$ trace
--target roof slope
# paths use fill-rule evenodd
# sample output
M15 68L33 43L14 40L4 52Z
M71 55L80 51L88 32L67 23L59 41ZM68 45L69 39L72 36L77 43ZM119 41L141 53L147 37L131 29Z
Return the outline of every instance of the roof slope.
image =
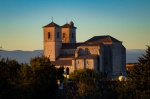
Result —
M59 25L53 22L50 23L42 27L61 27Z
M62 28L77 28L75 27L70 25L70 24L67 23L63 25Z
M73 54L62 54L58 56L57 59L70 58L75 58L75 55Z
M88 40L83 43L86 44L101 44L105 42L105 43L108 42L113 42L111 43L116 42L122 42L108 35L105 36L95 36Z
M76 59L93 59L98 57L98 55L83 55L76 57Z
M62 43L62 49L75 49L83 43Z

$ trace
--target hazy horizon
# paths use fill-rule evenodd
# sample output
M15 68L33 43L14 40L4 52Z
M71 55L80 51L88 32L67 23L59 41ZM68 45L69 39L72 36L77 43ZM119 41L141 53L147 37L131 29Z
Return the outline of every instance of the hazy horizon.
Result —
M24 50L18 49L10 50L0 49L1 52L1 50L6 51L30 51L28 52L33 51L43 50L45 49L37 49L33 50L35 49L31 50ZM146 48L144 49L125 49L128 50L146 50Z
M0 51L0 58L3 58L1 57L5 58L14 59L21 63L21 62L25 63L24 62L28 63L30 62L30 58L32 58L43 55L44 51L42 50L38 50L28 51L16 50L12 51L2 50L4 51ZM142 56L143 53L144 55L146 50L144 49L145 50L139 49L134 49L128 50L127 48L126 53L126 62L129 63L133 63L137 62L137 58Z

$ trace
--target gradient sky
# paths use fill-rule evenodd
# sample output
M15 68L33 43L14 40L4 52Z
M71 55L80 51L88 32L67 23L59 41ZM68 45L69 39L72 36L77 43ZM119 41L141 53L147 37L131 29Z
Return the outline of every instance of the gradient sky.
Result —
M0 46L2 46L4 50L34 50L43 49L43 31L42 26L46 25L52 21L52 16L54 22L60 25L62 25L72 20L77 28L77 41L82 42L94 36L106 35L110 35L118 40L123 41L123 45L128 49L147 49L146 45L150 45L150 0L0 0Z

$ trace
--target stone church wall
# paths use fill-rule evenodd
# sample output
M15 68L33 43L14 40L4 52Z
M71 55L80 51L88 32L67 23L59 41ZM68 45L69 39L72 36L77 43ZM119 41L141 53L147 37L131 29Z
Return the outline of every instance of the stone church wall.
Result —
M69 32L70 34L70 29L68 28L62 28L62 42L65 43L69 43L70 41L70 37Z
M122 71L122 47L121 43L114 43L113 45L112 54L113 52L112 58L113 62L112 66L113 64L113 75L118 76L119 76Z
M123 75L126 75L126 53L125 55L126 51L126 49L123 45L122 48L122 71Z
M99 71L99 67L97 58L96 58L92 61L94 61L93 65L94 64L93 70L94 68L98 73Z
M88 54L93 55L98 55L99 53L99 51L100 47L98 46L82 46L77 48L81 51L78 52L79 55L90 55Z
M93 59L87 59L85 60L86 68L93 69L94 63Z
M84 59L77 59L76 62L76 69L84 69L85 68L84 63Z
M76 43L76 29L74 28L70 28L70 42L72 43Z
M48 46L54 46L56 44L53 42L45 42L44 45L44 56L51 58L50 59L50 61L55 61L55 47L51 47L51 48Z
M83 68L96 69L94 70L98 71L97 68L98 64L97 66L97 60L95 59L77 59L76 62L77 63L73 65L77 65L75 67L75 69L85 69Z

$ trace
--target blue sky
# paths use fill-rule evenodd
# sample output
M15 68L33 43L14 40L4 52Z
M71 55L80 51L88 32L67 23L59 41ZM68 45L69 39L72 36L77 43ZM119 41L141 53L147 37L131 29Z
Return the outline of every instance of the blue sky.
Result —
M128 49L146 49L146 45L150 45L150 0L0 0L0 46L3 46L3 50L34 50L43 49L43 31L42 26L46 25L52 21L52 16L54 22L60 25L62 25L72 20L77 28L77 41L82 42L94 36L106 35L110 35L121 41L123 41L123 45Z

